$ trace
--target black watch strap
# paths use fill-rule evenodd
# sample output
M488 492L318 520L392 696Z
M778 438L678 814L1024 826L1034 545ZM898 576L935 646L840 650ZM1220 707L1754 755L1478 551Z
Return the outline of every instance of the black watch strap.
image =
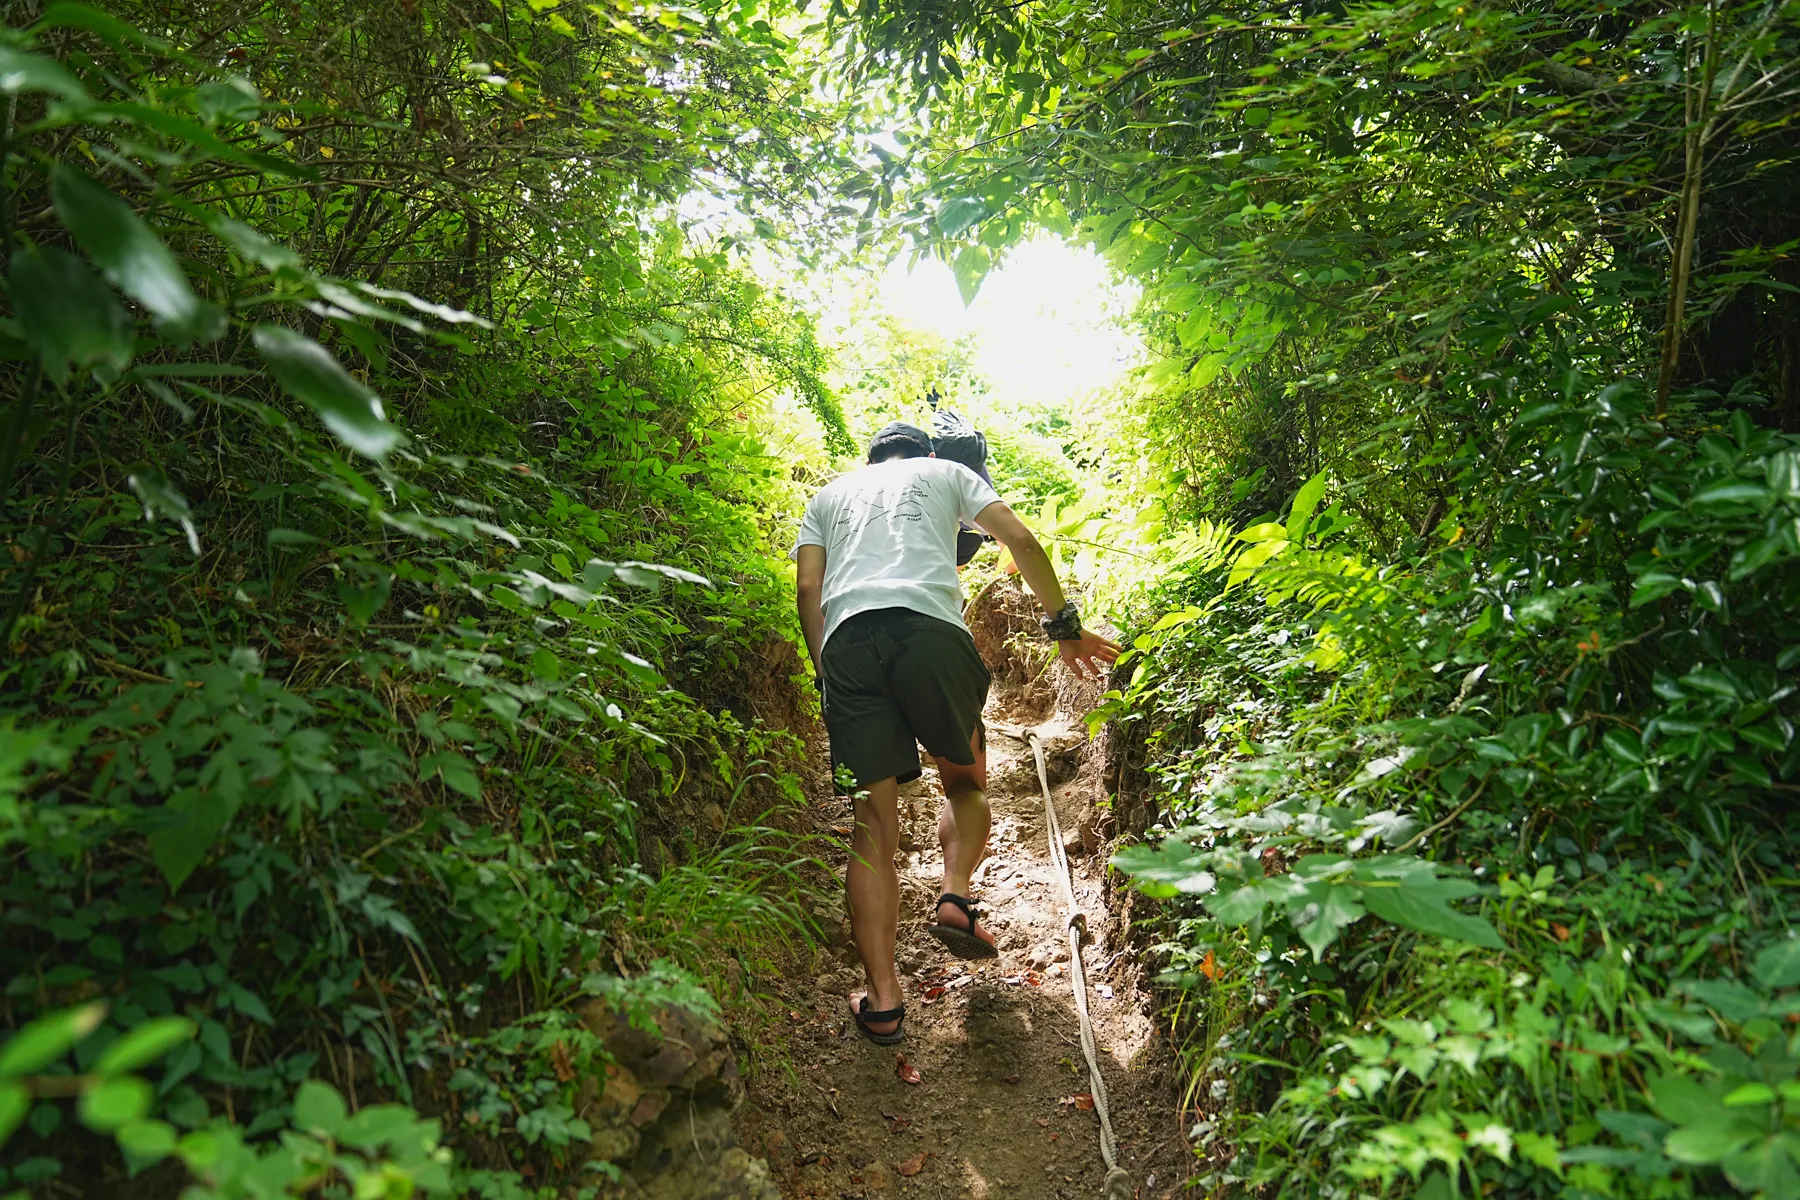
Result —
M1079 611L1072 601L1066 603L1058 612L1040 622L1045 635L1052 640L1060 641L1080 639L1083 633Z

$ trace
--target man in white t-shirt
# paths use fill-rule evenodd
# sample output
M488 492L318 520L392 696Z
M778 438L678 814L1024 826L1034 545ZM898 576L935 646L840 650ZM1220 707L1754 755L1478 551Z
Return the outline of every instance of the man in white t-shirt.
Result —
M808 505L795 548L799 614L821 690L834 770L854 782L855 827L846 879L853 930L869 986L850 997L851 1014L863 1034L881 1045L901 1041L904 1007L894 958L899 906L898 871L898 784L920 777L918 743L935 759L946 797L938 825L944 860L943 888L929 932L953 953L966 958L993 957L998 952L969 895L971 874L984 854L991 819L986 801L985 737L980 717L991 679L963 622L956 558L959 523L976 525L1008 548L1033 593L1051 616L1042 623L1071 670L1102 672L1119 654L1119 646L1080 627L1078 611L1065 599L1045 550L987 482L965 466L935 458L929 433L895 422L872 439L867 466L832 481Z

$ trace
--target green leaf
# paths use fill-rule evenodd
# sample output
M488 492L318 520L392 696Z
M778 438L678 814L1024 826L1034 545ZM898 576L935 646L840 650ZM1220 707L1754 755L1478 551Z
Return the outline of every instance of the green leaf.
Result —
M1783 988L1800 984L1800 938L1790 938L1766 947L1758 953L1754 963L1754 975L1757 981L1770 988Z
M468 759L455 751L445 750L425 755L419 761L419 771L421 779L429 778L434 774L440 775L446 786L472 799L479 800L482 796L482 789L479 775Z
M1641 766L1644 760L1643 751L1640 738L1636 733L1615 729L1607 731L1603 736L1602 743L1607 753L1620 763L1630 766Z
M261 96L255 86L246 78L232 76L204 84L195 90L193 101L194 109L210 126L225 122L243 122L255 119L261 108Z
M1775 1098L1775 1091L1765 1083L1751 1082L1739 1086L1726 1094L1721 1100L1726 1107L1739 1108L1771 1104Z
M149 836L152 860L163 874L172 891L176 891L205 859L234 814L237 797L228 795L216 788L205 791L189 787L172 796L161 813L162 823Z
M1758 1193L1767 1200L1791 1200L1800 1195L1800 1171L1796 1170L1796 1156L1800 1156L1800 1139L1787 1132L1771 1137L1758 1137L1745 1148L1725 1157L1721 1164L1728 1179L1741 1191Z
M49 1014L26 1025L0 1048L0 1078L9 1078L34 1073L59 1058L99 1026L107 1011L106 1004L95 1002Z
M963 249L953 261L952 267L961 298L966 306L973 303L992 265L992 257L984 247L971 246Z
M1313 953L1315 960L1322 959L1324 951L1335 941L1342 930L1366 914L1356 888L1348 883L1315 881L1303 885L1287 902L1291 920Z
M935 218L937 226L946 238L957 238L986 215L986 205L980 197L952 197L940 206Z
M1683 587L1683 580L1667 573L1651 572L1640 576L1630 600L1630 607L1635 608L1655 601Z
M154 1098L154 1092L148 1081L136 1076L128 1075L104 1080L82 1094L78 1108L81 1121L90 1128L100 1132L109 1132L129 1123L140 1120L147 1114Z
M330 1085L321 1081L310 1079L301 1084L294 1099L294 1124L301 1129L318 1132L334 1139L343 1127L349 1112L340 1093Z
M1286 536L1289 541L1297 543L1303 541L1310 524L1312 516L1325 491L1327 471L1321 470L1305 483L1295 495L1286 526Z
M0 1079L0 1146L4 1144L11 1134L22 1123L32 1107L31 1093L23 1084L10 1079Z
M353 450L372 459L382 459L404 440L400 431L385 421L381 402L374 392L350 376L327 350L318 343L284 327L266 324L257 326L253 336L257 348L285 390L317 413L330 431Z
M0 44L0 92L9 95L32 92L51 93L71 102L84 103L90 98L80 81L52 60Z
M93 1071L98 1074L107 1075L137 1070L153 1062L174 1047L192 1038L197 1028L194 1022L184 1017L169 1016L148 1020L130 1030L109 1046L94 1064Z
M139 46L158 51L169 50L170 42L147 34L119 18L74 0L57 0L47 6L31 30L35 33L54 28L68 28L83 29L96 34L103 40L116 47Z
M209 226L215 234L240 256L272 273L288 270L299 271L303 265L300 255L287 246L276 243L248 224L220 215L210 221Z
M63 381L71 364L80 370L102 365L121 372L130 362L133 351L132 319L116 296L94 272L77 257L54 247L31 246L13 253L7 282L22 332L53 380Z
M154 521L159 515L175 521L185 533L190 550L198 558L201 549L190 507L186 498L169 480L162 470L153 466L142 466L127 477L128 485L141 503L146 521Z
M413 1128L419 1123L417 1115L411 1108L396 1104L381 1104L363 1108L342 1125L336 1135L337 1139L347 1145L358 1148L370 1148L386 1143Z
M114 1136L120 1147L130 1155L145 1163L158 1161L173 1152L177 1144L177 1136L173 1127L164 1121L156 1120L139 1120L127 1123L115 1131Z
M1471 894L1476 889L1466 881L1437 877L1435 865L1423 860L1376 859L1359 866L1359 877L1364 884L1360 898L1368 911L1385 920L1425 934L1469 943L1498 951L1506 945L1488 921L1450 909L1449 901Z
M1121 849L1110 860L1112 866L1138 879L1160 884L1186 894L1203 895L1214 891L1217 877L1212 870L1213 854L1209 851L1198 850L1171 836L1153 846L1139 844Z
M1709 1087L1693 1076L1675 1071L1653 1078L1648 1089L1654 1107L1658 1115L1676 1125L1690 1126L1710 1121L1734 1119L1723 1105L1718 1090Z
M1698 1165L1717 1163L1760 1137L1764 1130L1744 1118L1726 1117L1679 1128L1671 1132L1664 1140L1664 1152L1678 1161Z
M1729 481L1712 485L1695 494L1692 501L1694 505L1720 506L1736 504L1762 504L1773 500L1773 495L1766 486L1739 481Z
M223 311L201 300L191 288L174 255L129 204L67 163L58 163L51 171L51 197L58 216L111 282L150 311L163 326L180 337L209 340L222 334L225 322Z

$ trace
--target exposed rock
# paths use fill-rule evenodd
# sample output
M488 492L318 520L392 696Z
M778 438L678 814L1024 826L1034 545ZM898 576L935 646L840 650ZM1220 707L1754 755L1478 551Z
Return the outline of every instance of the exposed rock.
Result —
M580 1013L584 1027L601 1038L614 1060L601 1075L585 1080L579 1088L579 1113L594 1130L588 1157L617 1163L626 1176L622 1183L605 1185L599 1195L605 1200L780 1200L766 1163L738 1146L729 1115L743 1098L743 1087L726 1033L681 1008L659 1009L649 1030L633 1026L625 1015L596 1000Z

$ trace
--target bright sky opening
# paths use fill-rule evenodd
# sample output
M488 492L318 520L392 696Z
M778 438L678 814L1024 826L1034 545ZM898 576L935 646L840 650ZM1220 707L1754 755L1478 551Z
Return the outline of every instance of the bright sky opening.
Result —
M1115 281L1103 260L1091 249L1074 247L1048 234L1009 251L1002 265L989 275L972 305L964 306L950 267L934 259L908 269L903 260L891 265L880 281L880 292L887 309L904 323L953 341L965 335L973 335L976 364L998 397L1037 404L1061 404L1114 383L1142 360L1145 347L1126 319L1137 300L1138 288Z

